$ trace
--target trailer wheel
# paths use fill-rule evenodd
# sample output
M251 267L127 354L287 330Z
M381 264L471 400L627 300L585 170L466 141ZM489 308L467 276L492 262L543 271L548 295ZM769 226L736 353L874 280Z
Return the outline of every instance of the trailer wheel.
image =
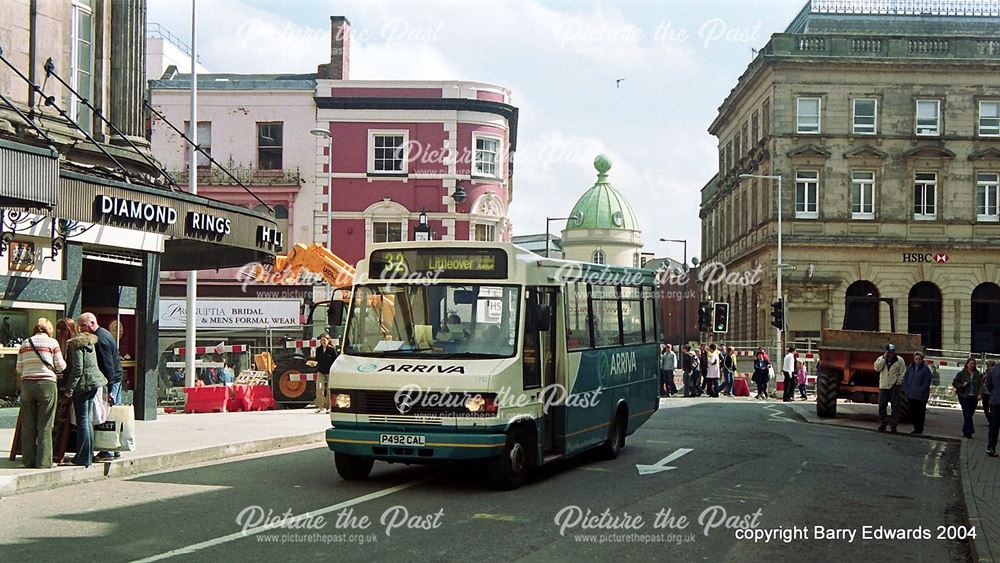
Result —
M488 473L489 481L492 487L499 490L510 490L517 489L522 484L526 474L530 456L529 449L532 445L526 437L526 433L519 429L513 429L507 436L507 440L502 455L490 461L488 467Z
M838 379L836 375L822 370L817 379L816 386L817 408L817 415L822 418L832 418L836 416L837 401L839 384Z
M368 477L373 467L374 459L347 454L339 453L335 453L334 458L336 469L341 478L348 481L357 480L363 480Z
M292 360L282 362L275 367L272 378L273 382L272 388L276 401L285 408L304 408L313 398L314 391L310 391L310 383L301 377L292 378L310 372L304 362Z

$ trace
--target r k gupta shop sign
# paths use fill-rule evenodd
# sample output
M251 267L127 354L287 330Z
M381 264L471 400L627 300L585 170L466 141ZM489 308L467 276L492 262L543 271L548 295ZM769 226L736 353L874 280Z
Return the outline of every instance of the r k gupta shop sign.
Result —
M206 329L237 328L268 328L300 326L300 301L295 299L257 300L231 299L199 299L197 305L197 327ZM160 329L180 329L186 326L187 308L186 299L161 299L159 310Z

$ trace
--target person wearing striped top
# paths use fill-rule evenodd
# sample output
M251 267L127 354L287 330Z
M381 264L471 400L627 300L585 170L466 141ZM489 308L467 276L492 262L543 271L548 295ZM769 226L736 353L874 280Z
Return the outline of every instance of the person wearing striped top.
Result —
M35 325L33 335L20 346L16 367L16 373L21 379L21 404L19 414L19 419L21 426L21 442L22 462L26 468L52 468L52 430L55 418L57 399L57 373L62 372L67 367L58 342L52 337L53 329L52 322L45 318L39 318Z

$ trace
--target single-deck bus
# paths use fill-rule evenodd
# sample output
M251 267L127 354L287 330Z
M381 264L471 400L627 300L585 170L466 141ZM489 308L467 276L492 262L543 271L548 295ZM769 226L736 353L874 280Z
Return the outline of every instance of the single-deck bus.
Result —
M346 480L366 479L376 460L404 463L427 463L457 460L485 461L491 483L502 490L519 487L527 469L595 448L606 458L616 458L627 437L658 409L658 349L657 304L653 271L543 258L509 243L437 242L375 243L359 265L349 304L341 353L331 369L329 388L332 427L325 434L340 476Z

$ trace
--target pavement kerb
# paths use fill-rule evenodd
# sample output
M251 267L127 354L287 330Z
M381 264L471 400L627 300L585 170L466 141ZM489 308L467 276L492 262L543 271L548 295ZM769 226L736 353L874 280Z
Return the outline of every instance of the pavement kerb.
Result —
M960 478L963 494L963 502L966 508L966 515L967 525L977 530L976 537L969 544L972 551L973 560L982 563L993 563L989 545L985 538L985 532L972 489L972 480L968 473L968 460L973 448L972 443L966 441L961 444L960 455Z
M0 482L0 496L7 496L20 493L60 487L77 483L95 481L110 478L120 478L187 466L200 463L312 444L325 443L325 431L291 436L284 436L201 448L193 450L163 453L122 459L112 462L95 463L88 468L64 467L27 473L4 478Z

